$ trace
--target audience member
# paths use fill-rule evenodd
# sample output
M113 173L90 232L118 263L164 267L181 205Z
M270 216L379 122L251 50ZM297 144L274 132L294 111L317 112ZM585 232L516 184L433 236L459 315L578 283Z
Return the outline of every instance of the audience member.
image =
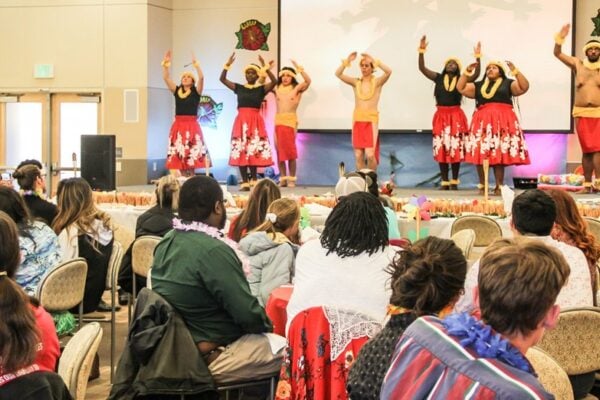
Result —
M532 189L524 192L515 197L512 206L512 215L511 226L513 233L517 236L524 236L541 241L550 246L557 249L565 258L570 269L570 278L558 295L557 304L564 308L569 307L593 306L591 279L588 266L585 256L581 250L566 243L557 241L550 236L557 215L555 202L549 195L539 189ZM471 312L476 311L476 305L474 299L474 289L477 285L477 279L479 272L479 262L476 262L468 271L465 283L465 294L456 305L455 310Z
M248 280L252 294L256 296L261 306L265 306L269 296L274 289L284 284L289 284L294 274L295 257L298 250L299 236L300 209L298 204L294 199L282 198L271 203L267 211L265 221L240 241L240 249L249 257L250 267L250 273Z
M172 175L168 175L160 178L155 189L156 200L156 204L138 217L136 223L135 238L146 235L163 236L172 229L173 219L177 210L180 186L179 181ZM127 293L132 293L132 244L124 254L119 273L118 282L120 286L119 293L119 301L122 305L127 304L128 298ZM140 289L146 286L146 278L141 276L136 276L136 288Z
M274 201L281 198L281 193L279 188L276 183L269 179L262 179L254 186L249 196L247 205L238 216L232 219L227 236L237 242L238 242L250 231L254 229L264 222L269 205Z
M110 225L110 217L95 206L90 185L82 178L69 178L59 182L57 193L57 200L59 212L53 223L53 229L59 236L59 240L63 262L78 257L83 257L86 261L88 267L83 304L84 314L97 310L102 311L110 311L112 307L100 300L105 288L108 265L113 245L113 232Z
M358 192L342 197L327 218L320 239L306 242L300 249L297 256L293 291L287 308L288 326L299 312L306 309L324 305L353 310L366 315L377 321L383 321L391 292L388 282L389 276L385 271L394 257L395 250L388 245L388 230L385 212L380 201L370 194L363 192Z
M408 327L396 346L390 368L385 377L381 392L381 399L469 398L488 399L494 398L509 399L541 398L555 399L538 381L532 366L525 356L528 349L540 341L546 329L552 329L557 324L560 308L555 301L569 275L569 266L560 252L538 240L517 238L498 240L487 249L481 259L478 281L478 297L482 319L478 320L466 313L453 314L443 319L431 316L421 317Z
M273 355L267 337L259 334L273 330L271 324L257 299L252 295L240 260L237 255L237 244L223 236L220 230L224 228L226 220L226 211L220 186L213 178L202 176L189 178L181 187L179 202L179 219L175 220L173 230L166 234L155 250L152 272L152 288L174 307L181 315L217 383L269 377L280 369L282 357L280 353Z
M61 261L60 249L58 239L56 235L49 226L42 222L32 220L24 200L14 189L6 187L0 187L0 210L8 214L17 225L19 234L19 244L21 256L21 261L15 275L15 281L31 296L35 295L37 288L43 277Z
M49 201L45 200L46 184L46 173L33 164L27 164L16 170L13 174L13 178L17 179L22 195L33 218L37 218L43 220L47 225L51 225L58 212L57 206Z
M371 339L363 346L350 370L347 387L349 398L354 400L363 399L379 399L381 386L384 376L390 365L392 355L397 342L404 331L418 316L433 315L442 318L449 314L462 291L467 269L467 262L462 252L451 240L429 237L416 242L404 251L398 252L390 267L392 292L388 309L389 320L381 332Z
M0 277L0 348L0 398L25 400L34 399L71 399L68 390L60 377L53 372L59 355L58 339L51 318L42 308L32 303L23 290L12 280L20 261L18 232L15 224L7 214L0 212Z
M588 225L581 215L572 196L562 190L553 190L546 191L553 199L556 205L557 215L555 223L551 233L552 238L576 247L582 251L587 259L592 285L593 306L597 306L596 292L598 287L597 264L600 258L600 243L590 231Z

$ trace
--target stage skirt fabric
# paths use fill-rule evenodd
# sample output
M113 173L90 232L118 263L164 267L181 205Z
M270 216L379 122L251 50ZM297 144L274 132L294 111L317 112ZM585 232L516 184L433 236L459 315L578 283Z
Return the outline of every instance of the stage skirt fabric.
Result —
M190 115L176 115L170 131L168 151L166 165L167 169L182 170L188 170L198 168L204 168L210 165L210 159L206 145L203 139L203 135L196 116Z
M352 134L352 144L353 148L358 149L375 148L375 156L378 163L380 159L380 149L379 134L377 137L375 145L373 142L373 122L363 121L354 121L353 125Z
M276 144L277 154L277 158L279 162L297 159L296 134L296 130L288 126L280 125L276 125L275 128Z
M522 129L511 105L502 103L488 103L481 106L474 112L469 133L465 140L465 161L477 165L482 165L487 158L490 165L517 165L530 164L529 154Z
M575 127L583 153L594 153L600 151L600 118L580 117L575 119Z
M269 143L264 121L260 114L260 110L256 108L242 107L238 109L238 114L235 119L232 132L229 165L234 166L256 166L261 167L273 165L271 147Z
M433 117L433 159L439 163L457 163L464 160L464 138L468 133L468 125L466 116L460 106L437 106L437 110Z

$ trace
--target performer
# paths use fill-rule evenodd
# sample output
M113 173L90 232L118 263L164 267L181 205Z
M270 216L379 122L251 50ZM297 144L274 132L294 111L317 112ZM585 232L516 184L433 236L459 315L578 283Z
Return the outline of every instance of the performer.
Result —
M511 61L505 61L514 79L508 79L501 61L491 61L486 67L485 78L474 83L468 83L469 76L474 73L477 63L470 64L458 80L457 88L462 95L476 100L477 108L473 115L468 136L465 142L465 161L476 165L479 179L478 189L483 195L484 181L483 161L489 159L489 165L493 166L495 181L494 195L500 195L500 188L504 183L504 172L506 166L513 165L530 164L529 156L522 129L513 108L513 97L519 96L527 92L530 83Z
M462 96L455 87L460 74L461 66L460 60L455 57L448 58L444 64L444 68L440 74L425 67L424 53L426 52L428 43L425 35L420 39L418 62L420 72L426 77L435 83L434 94L436 101L436 111L433 117L433 156L439 165L441 176L441 190L458 190L460 164L464 159L464 138L468 133L468 125L466 117L460 106L462 101ZM474 49L474 54L477 61L474 73L469 79L469 83L473 81L479 76L480 68L481 46L479 41ZM449 181L449 164L452 171L452 179Z
M378 127L379 113L377 109L382 87L388 80L392 72L389 67L365 53L361 54L362 58L360 62L361 77L355 78L343 74L344 69L350 66L357 56L357 52L353 52L346 59L342 59L342 63L335 72L336 76L346 84L353 86L355 98L355 108L353 117L352 140L356 162L356 170L367 168L375 171L379 162L379 142ZM379 66L384 73L380 78L375 77L373 73Z
M280 173L280 186L296 187L296 169L297 151L295 139L298 122L296 112L303 93L309 87L311 80L304 68L300 66L292 59L293 67L283 67L279 73L279 79L275 91L277 103L277 113L275 117L275 142L277 153L278 164ZM298 83L297 78L297 73L301 75L303 79L303 83ZM286 160L288 164L289 169L286 168Z
M582 165L584 173L584 191L590 193L600 191L600 137L598 133L600 129L600 80L599 76L600 64L600 42L596 40L589 40L583 48L586 59L582 60L562 53L561 47L570 30L570 24L562 26L560 32L555 35L554 55L572 70L575 76L575 98L572 114L575 119L575 129L577 133L582 151ZM592 172L596 179L592 182Z
M205 144L200 126L197 120L197 112L203 87L204 76L198 62L192 53L192 64L196 71L198 78L197 83L192 72L186 71L181 75L180 85L176 85L170 77L169 68L171 64L171 53L169 49L165 54L161 64L163 68L163 78L170 91L174 94L176 107L176 115L170 131L168 152L166 166L174 175L178 176L182 175L189 176L193 175L195 168L207 168L211 165L208 150Z
M273 165L271 150L263 118L259 111L264 97L275 87L276 79L271 70L274 62L270 61L267 66L263 58L259 56L260 66L253 64L247 65L244 69L245 76L247 83L243 85L229 81L226 74L235 60L235 53L233 53L225 64L219 80L236 94L238 105L238 113L234 122L231 141L231 151L228 165L238 166L242 178L241 191L249 191L251 182L255 184L257 167L263 167ZM259 76L268 75L270 81L264 85L258 82Z

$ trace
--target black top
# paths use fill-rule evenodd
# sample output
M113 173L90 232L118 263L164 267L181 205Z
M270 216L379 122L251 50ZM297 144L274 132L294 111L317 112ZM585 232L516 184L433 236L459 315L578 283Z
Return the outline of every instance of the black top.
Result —
M456 88L456 87L451 91L446 90L444 83L444 76L447 74L440 74L438 73L434 81L435 81L434 95L436 99L436 104L439 106L453 106L460 105L462 98L462 96ZM452 82L452 77L448 76L449 82ZM459 76L456 76L456 80L458 81Z
M191 92L186 98L180 98L178 94L180 87L178 85L174 93L176 108L176 115L187 115L196 116L198 111L198 107L200 100L200 96L197 92L196 87L193 86L190 88Z
M361 349L356 360L353 364L348 375L347 388L349 399L354 400L372 399L377 400L380 398L380 391L384 377L390 365L396 345L404 331L417 317L412 313L405 313L392 316L381 332L369 340Z
M64 382L60 376L54 372L42 371L37 371L19 377L1 386L0 387L0 399L38 400L73 400Z
M485 80L475 82L475 95L476 103L477 107L489 103L503 103L507 104L512 105L512 96L510 88L511 84L514 81L511 79L503 78L502 82L492 98L488 99L484 98L481 93L481 88ZM488 94L494 84L491 81L488 86L487 90Z
M263 85L250 89L242 85L236 83L234 91L236 93L238 102L238 108L242 107L255 108L260 108L263 100L267 93L265 91Z
M58 212L57 206L45 200L34 194L24 194L23 198L33 218L41 220L51 227L53 221L56 216Z

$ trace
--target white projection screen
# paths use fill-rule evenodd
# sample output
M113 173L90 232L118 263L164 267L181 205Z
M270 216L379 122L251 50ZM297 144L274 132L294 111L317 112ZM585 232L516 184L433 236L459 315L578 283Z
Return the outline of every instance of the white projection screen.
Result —
M417 48L422 35L427 34L429 46L425 56L426 66L433 71L441 71L445 60L451 56L459 57L464 67L474 61L473 48L477 40L482 42L482 72L489 60L511 60L530 82L529 92L518 98L517 109L524 130L530 132L570 132L571 86L571 71L553 56L554 34L565 24L573 21L573 2L569 0L293 0L280 0L280 66L290 65L290 59L297 60L310 75L313 81L298 110L300 131L350 130L354 101L352 88L338 80L334 74L342 59L353 51L368 53L389 65L394 72L384 88L380 102L380 129L392 132L413 132L430 131L435 102L432 83L418 71ZM463 107L470 120L475 101L463 98ZM572 31L562 48L564 53L571 54ZM358 61L345 71L348 75L359 76Z

